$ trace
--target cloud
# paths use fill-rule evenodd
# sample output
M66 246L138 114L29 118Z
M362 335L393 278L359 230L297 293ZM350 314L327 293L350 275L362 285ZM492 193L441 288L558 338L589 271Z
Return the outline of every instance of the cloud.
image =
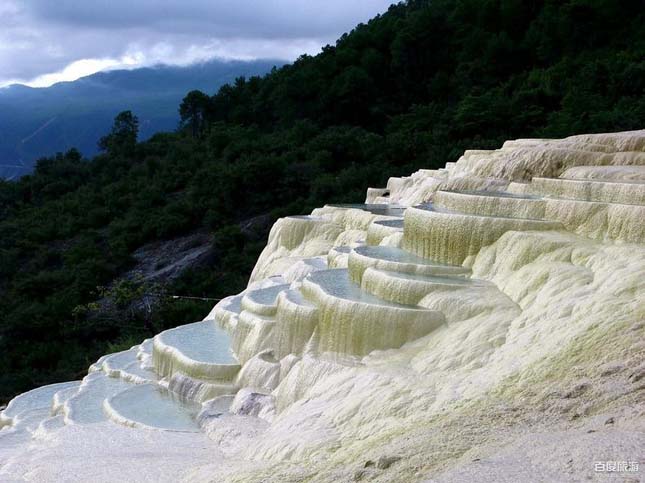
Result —
M33 87L45 87L58 82L67 81L71 81L100 71L118 68L131 68L137 64L125 58L120 61L115 59L83 59L75 61L68 65L61 72L50 73L41 75L31 80L28 84Z
M213 58L238 59L270 58L292 60L303 53L315 54L325 44L334 42L338 36L388 8L389 0L85 0L0 0L0 86L18 81L36 86L42 86L111 68L131 68L161 63L184 65Z

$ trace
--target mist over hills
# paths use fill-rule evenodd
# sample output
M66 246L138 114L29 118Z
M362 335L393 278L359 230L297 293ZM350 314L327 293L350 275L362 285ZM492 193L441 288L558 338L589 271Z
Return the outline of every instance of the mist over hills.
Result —
M97 154L97 140L108 131L116 114L124 110L132 110L140 119L140 139L145 140L156 132L174 130L178 122L178 105L187 92L196 88L212 95L222 85L233 81L240 76L262 75L270 71L272 67L284 65L284 60L271 60L251 61L212 61L184 67L160 66L130 70L118 70L98 73L70 82L57 83L47 88L32 88L18 84L0 89L0 178L14 178L30 172L37 158L76 147L87 157Z

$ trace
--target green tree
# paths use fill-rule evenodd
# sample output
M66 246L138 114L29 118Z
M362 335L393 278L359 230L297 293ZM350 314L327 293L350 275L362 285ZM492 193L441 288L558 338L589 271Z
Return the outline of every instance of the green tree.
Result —
M130 152L136 145L138 136L139 124L138 118L129 110L120 113L116 116L110 133L100 139L98 143L99 149L106 151L112 154L122 154Z
M193 137L199 136L204 130L207 124L209 113L211 106L211 98L206 94L198 90L192 90L184 98L179 108L179 111L182 127L188 127Z

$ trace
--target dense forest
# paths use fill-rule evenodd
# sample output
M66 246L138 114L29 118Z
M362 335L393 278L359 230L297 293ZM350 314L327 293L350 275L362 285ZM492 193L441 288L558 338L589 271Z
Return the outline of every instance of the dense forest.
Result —
M88 365L102 353L122 349L168 327L197 320L206 314L214 302L158 297L152 311L125 310L118 316L102 317L95 301L110 296L123 308L146 289L137 279L113 282L133 267L133 250L155 240L166 240L197 232L211 233L214 257L155 290L176 294L217 298L242 290L267 233L250 237L244 226L261 215L269 221L286 214L302 213L327 202L361 202L367 186L383 186L389 176L405 175L420 167L433 168L455 160L465 148L494 148L510 137L559 137L577 133L633 129L645 126L645 11L641 0L431 0L410 0L357 27L315 56L306 56L263 77L240 78L211 96L198 92L188 93L179 107L182 123L176 132L160 133L138 144L136 112L119 114L112 131L99 141L103 154L85 160L76 149L39 160L34 173L15 182L0 183L0 401L37 385L81 377Z

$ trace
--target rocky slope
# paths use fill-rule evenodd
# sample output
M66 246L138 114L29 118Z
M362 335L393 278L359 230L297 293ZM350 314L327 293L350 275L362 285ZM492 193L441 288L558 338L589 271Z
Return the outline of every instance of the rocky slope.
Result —
M205 320L166 331L130 350L100 358L82 381L43 387L16 397L0 415L0 479L8 481L131 481L505 481L643 481L645 429L645 131L575 136L560 140L512 140L496 151L470 151L441 170L420 170L406 178L391 178L386 189L369 189L365 205L325 206L306 216L281 218L274 226L245 291L219 302Z

